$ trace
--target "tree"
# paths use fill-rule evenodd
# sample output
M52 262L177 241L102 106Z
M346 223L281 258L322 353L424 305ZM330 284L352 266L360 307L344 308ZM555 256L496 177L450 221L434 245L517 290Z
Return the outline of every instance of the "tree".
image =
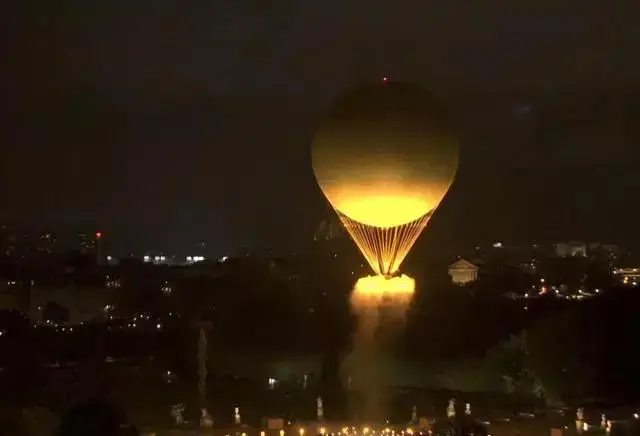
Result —
M69 312L67 308L55 302L47 302L42 311L42 321L50 321L54 323L64 323L68 322L70 317Z
M73 269L73 271L80 272L85 272L89 270L95 263L95 257L85 253L76 250L69 253L64 264L68 267Z
M609 267L609 264L605 262L597 262L590 262L586 269L586 276L584 282L585 287L589 290L598 289L607 289L613 284L613 276Z
M595 394L597 387L598 366L601 356L599 351L603 349L602 338L597 329L593 328L593 319L589 322L579 310L569 310L552 314L540 321L527 331L527 348L532 368L540 378L544 387L544 393L548 402L561 402L566 399L582 398Z
M131 280L124 283L125 285L117 289L116 293L115 302L116 310L119 315L128 316L137 313L164 313L168 311L167 297L162 294L160 284L153 282Z
M31 326L28 317L23 313L18 311L12 310L6 310L2 309L0 312L0 331L5 331L12 334L20 334L29 333Z
M490 350L485 357L484 363L488 370L494 373L502 385L502 390L510 394L539 397L541 385L540 381L535 372L532 368L527 347L526 335L523 331L520 335L511 335L509 339L501 343Z
M574 290L583 284L587 267L587 259L576 256L577 257L555 258L546 259L540 270L545 271L545 278L547 283L558 285L565 285Z

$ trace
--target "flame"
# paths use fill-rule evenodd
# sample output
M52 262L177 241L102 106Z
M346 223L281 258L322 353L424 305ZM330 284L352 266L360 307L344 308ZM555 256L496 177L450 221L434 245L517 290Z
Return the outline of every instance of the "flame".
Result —
M369 306L377 306L383 303L400 304L405 305L409 303L413 297L415 290L415 283L414 279L408 276L404 275L393 277L387 277L380 275L363 277L359 279L356 284L352 296L352 300L356 305Z

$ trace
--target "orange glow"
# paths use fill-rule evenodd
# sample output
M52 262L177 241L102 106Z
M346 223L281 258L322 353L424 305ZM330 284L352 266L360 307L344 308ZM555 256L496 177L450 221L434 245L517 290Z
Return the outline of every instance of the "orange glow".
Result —
M411 150L403 154L402 148L410 146L401 144L399 139L388 144L382 140L370 139L370 148L375 151L361 150L345 138L329 140L317 139L313 157L314 170L319 186L334 209L353 220L366 225L384 228L389 228L410 223L435 210L441 202L452 184L457 167L457 156L452 156L445 162L431 162L428 156L423 156ZM382 147L392 148L395 144L398 147L387 152L374 152ZM341 161L352 161L347 165L342 165ZM331 147L325 143L331 141Z
M403 305L410 303L415 291L415 281L411 277L404 275L390 278L378 275L364 277L359 279L356 284L352 296L352 301L359 306L377 306L383 303L389 303Z
M424 192L402 194L401 190L387 192L383 189L379 190L348 190L342 189L333 193L328 193L332 198L332 203L336 209L348 217L363 224L383 228L389 228L409 223L418 219L435 209L447 190L443 188L436 196L425 196Z

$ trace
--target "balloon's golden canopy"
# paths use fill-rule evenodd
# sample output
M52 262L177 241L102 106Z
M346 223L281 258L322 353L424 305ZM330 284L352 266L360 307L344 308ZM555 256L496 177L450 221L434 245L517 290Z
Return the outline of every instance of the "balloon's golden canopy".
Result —
M379 84L368 84L352 89L336 99L315 138L312 148L312 164L318 184L334 208L351 219L366 225L387 228L409 223L433 211L444 197L452 182L458 167L459 155L458 140L447 115L428 94L413 84L386 82Z

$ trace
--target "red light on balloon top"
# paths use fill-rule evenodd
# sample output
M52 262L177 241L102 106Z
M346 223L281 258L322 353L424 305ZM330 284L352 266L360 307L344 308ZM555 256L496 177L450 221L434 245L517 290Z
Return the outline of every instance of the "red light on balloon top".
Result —
M98 231L95 235L97 239L100 239L102 236L102 232Z
M386 83L384 84L388 83L388 77L386 76L385 75L382 79L383 83Z

